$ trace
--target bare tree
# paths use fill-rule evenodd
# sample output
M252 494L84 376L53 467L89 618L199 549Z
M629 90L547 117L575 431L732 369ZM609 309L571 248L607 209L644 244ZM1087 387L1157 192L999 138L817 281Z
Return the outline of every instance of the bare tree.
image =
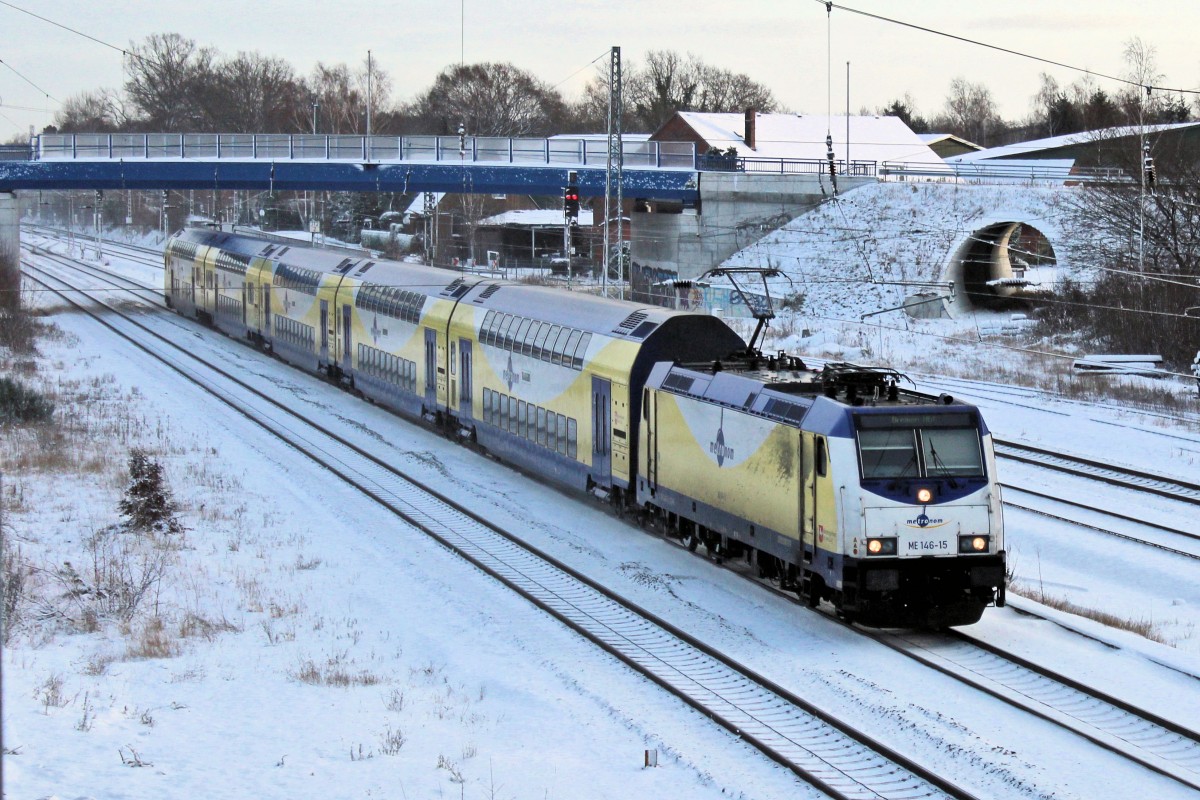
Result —
M646 54L646 62L643 68L630 70L624 93L628 101L631 113L630 127L652 132L669 119L678 110L693 110L701 83L701 71L697 62L689 55L686 59L673 51L651 51Z
M677 51L648 51L644 66L627 69L625 92L629 130L655 131L677 111L724 112L740 112L751 108L766 113L775 112L777 103L769 88L752 80L749 76L706 64L690 54L682 57Z
M89 90L68 97L54 117L54 126L61 132L110 132L119 130L126 124L126 118L120 97L116 91L109 89Z
M727 112L754 109L763 113L772 113L777 109L777 103L771 91L765 86L754 81L746 75L707 65L700 65L700 86L697 110L707 112Z
M1090 184L1068 195L1073 216L1068 231L1103 270L1078 309L1079 322L1112 347L1131 352L1157 352L1181 369L1193 357L1200 332L1200 319L1182 316L1184 309L1200 305L1200 173L1200 151L1183 136L1168 133L1150 138L1153 155L1154 179L1143 194L1139 175L1144 167L1140 151L1140 137L1104 133L1094 145L1104 151L1107 165L1122 168L1134 180Z
M427 133L452 134L464 123L467 134L486 136L540 136L558 132L557 128L566 117L566 106L561 96L549 85L527 72L507 63L483 63L448 67L440 73L431 87L413 101L409 110Z
M281 59L242 52L232 59L221 63L217 69L219 99L209 109L212 116L211 122L214 129L227 132L285 132L294 129L297 112L302 116L307 104L303 98L301 84L290 64Z
M173 33L149 35L142 45L131 44L125 67L126 71L125 93L132 108L139 113L145 126L150 129L169 132L206 130L211 117L210 108L216 100L215 49L198 47L194 41Z
M972 83L961 77L957 77L952 80L942 116L935 120L934 125L984 146L991 146L1003 131L1005 126L998 113L996 103L989 89L981 84Z

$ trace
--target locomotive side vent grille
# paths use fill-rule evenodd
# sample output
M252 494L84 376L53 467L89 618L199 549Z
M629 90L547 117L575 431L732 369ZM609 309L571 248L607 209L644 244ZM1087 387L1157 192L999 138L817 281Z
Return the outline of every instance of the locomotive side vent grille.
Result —
M641 311L637 311L632 313L614 329L614 332L620 334L628 334L634 330L638 325L646 320L647 314Z
M502 287L498 284L490 284L475 300L475 302L479 303L487 299L497 292Z
M767 403L764 409L765 414L799 424L804 416L805 410L802 406L778 399L772 398Z
M663 388L684 393L690 392L695 380L693 377L673 373L666 378L663 382Z

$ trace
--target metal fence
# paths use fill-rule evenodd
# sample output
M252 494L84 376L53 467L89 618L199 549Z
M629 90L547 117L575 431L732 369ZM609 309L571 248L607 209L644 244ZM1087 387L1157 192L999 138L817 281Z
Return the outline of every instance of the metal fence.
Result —
M701 155L696 158L696 168L701 171L750 173L757 174L827 174L829 169L829 161L822 159L771 158L716 155ZM834 160L834 166L839 176L864 177L875 177L877 173L877 161L851 160L847 168L847 162L843 160Z
M233 159L390 161L394 160L439 162L506 163L600 166L607 165L608 149L606 139L576 138L535 139L529 138L433 136L377 136L296 134L45 134L38 136L33 156L40 160L103 159ZM696 169L696 156L693 142L624 142L622 159L626 167ZM27 157L30 149L20 146Z
M934 164L898 162L883 162L879 169L879 175L882 179L903 180L910 178L922 180L937 178L957 181L1012 182L1044 181L1059 183L1070 181L1085 182L1126 182L1132 179L1124 170L1117 168L1095 168L1071 166L1060 162L1039 164L1026 160L1018 164L1006 164L1002 159L986 159L972 162L948 162L944 164Z

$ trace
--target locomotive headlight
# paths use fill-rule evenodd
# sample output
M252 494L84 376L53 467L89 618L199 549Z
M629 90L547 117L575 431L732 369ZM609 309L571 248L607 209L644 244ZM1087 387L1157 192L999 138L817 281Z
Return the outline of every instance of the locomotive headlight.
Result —
M919 503L926 504L930 503L933 498L933 493L931 489L927 488L919 488L916 493L916 498Z
M959 553L979 553L988 551L990 544L990 536L980 535L966 535L959 537Z
M866 545L867 553L874 556L895 555L897 551L897 540L894 538L869 538Z

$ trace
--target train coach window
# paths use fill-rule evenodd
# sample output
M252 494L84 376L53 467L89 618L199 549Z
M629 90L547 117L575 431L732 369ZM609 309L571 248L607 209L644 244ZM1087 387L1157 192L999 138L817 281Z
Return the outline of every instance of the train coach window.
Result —
M527 411L528 407L526 401L518 400L518 407L517 415L518 423L518 435L522 438L528 438Z
M554 363L563 363L563 354L566 349L566 343L571 337L571 329L565 327L559 333L558 337L551 346L550 350L551 352L550 360Z
M557 428L557 450L561 455L566 455L567 451L567 424L566 417L559 413L557 416L558 423Z
M532 320L525 318L521 318L515 333L511 337L512 341L511 348L513 352L520 352L529 330Z
M583 332L577 329L573 329L570 334L565 346L564 351L563 366L574 366L575 362L574 355L583 336Z
M561 364L561 358L560 343L565 344L563 337L567 334L567 329L558 326L554 326L546 341L543 352L543 359L554 364Z
M483 388L483 418L485 423L490 424L491 419L490 410L490 401L491 389Z
M542 350L545 342L553 327L548 323L542 323L538 330L533 343L533 348L530 354L535 358L542 359Z
M587 350L590 344L592 334L586 331L582 336L574 352L572 366L577 369L582 369Z
M496 346L507 349L510 348L511 335L509 330L513 323L513 316L509 314L505 314L497 328L496 337Z
M570 417L567 421L567 456L576 460L578 452L577 425L577 420Z
M483 321L481 322L478 336L479 340L482 344L490 344L489 334L491 322L496 314L496 311L488 311L485 315Z
M553 412L547 411L546 416L546 426L544 446L552 450L556 448L557 442L557 425L558 415Z
M509 408L509 397L503 395L499 395L499 403L500 407L499 414L499 427L502 429L508 429L510 419Z
M541 407L537 407L536 414L537 426L536 443L540 446L545 446L546 440L546 410Z

